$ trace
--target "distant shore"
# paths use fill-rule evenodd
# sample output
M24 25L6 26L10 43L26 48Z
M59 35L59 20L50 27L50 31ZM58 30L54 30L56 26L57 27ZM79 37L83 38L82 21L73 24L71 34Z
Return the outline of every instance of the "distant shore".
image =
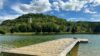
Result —
M40 33L36 34L35 32L17 32L13 33L7 33L3 35L56 35L60 34L58 35L69 34L100 34L100 33L73 33L67 32L55 33L56 32L48 33Z

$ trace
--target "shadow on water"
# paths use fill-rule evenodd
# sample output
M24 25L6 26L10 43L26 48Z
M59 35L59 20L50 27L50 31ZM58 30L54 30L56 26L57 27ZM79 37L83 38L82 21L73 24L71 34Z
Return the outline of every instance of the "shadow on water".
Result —
M79 43L77 43L72 49L66 56L78 56L78 55Z

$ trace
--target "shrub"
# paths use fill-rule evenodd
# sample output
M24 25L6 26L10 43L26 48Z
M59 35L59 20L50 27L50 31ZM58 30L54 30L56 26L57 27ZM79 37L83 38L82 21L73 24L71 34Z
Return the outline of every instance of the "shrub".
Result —
M3 30L0 30L0 34L5 34L7 33Z

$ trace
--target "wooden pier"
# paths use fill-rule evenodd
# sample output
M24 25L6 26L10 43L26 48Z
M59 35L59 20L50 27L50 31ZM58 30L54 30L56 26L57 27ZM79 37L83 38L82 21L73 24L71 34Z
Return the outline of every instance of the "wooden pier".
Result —
M88 39L79 39L77 40L81 43L88 43Z
M73 52L74 51L71 51L75 46L76 45L80 42L88 42L88 39L78 39L68 38L64 38L62 39L61 39L50 41L37 44L23 47L9 50L6 50L2 52L3 54L3 56L65 56L69 53L72 53L72 54L69 55L71 56L77 56L73 54Z

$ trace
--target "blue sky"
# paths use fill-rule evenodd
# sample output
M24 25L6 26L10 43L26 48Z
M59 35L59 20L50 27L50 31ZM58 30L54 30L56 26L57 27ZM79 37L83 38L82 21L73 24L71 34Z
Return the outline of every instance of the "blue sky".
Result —
M1 21L9 19L14 19L23 14L32 13L40 13L52 15L62 18L63 18L69 21L89 21L100 22L100 0L0 0L0 21Z

